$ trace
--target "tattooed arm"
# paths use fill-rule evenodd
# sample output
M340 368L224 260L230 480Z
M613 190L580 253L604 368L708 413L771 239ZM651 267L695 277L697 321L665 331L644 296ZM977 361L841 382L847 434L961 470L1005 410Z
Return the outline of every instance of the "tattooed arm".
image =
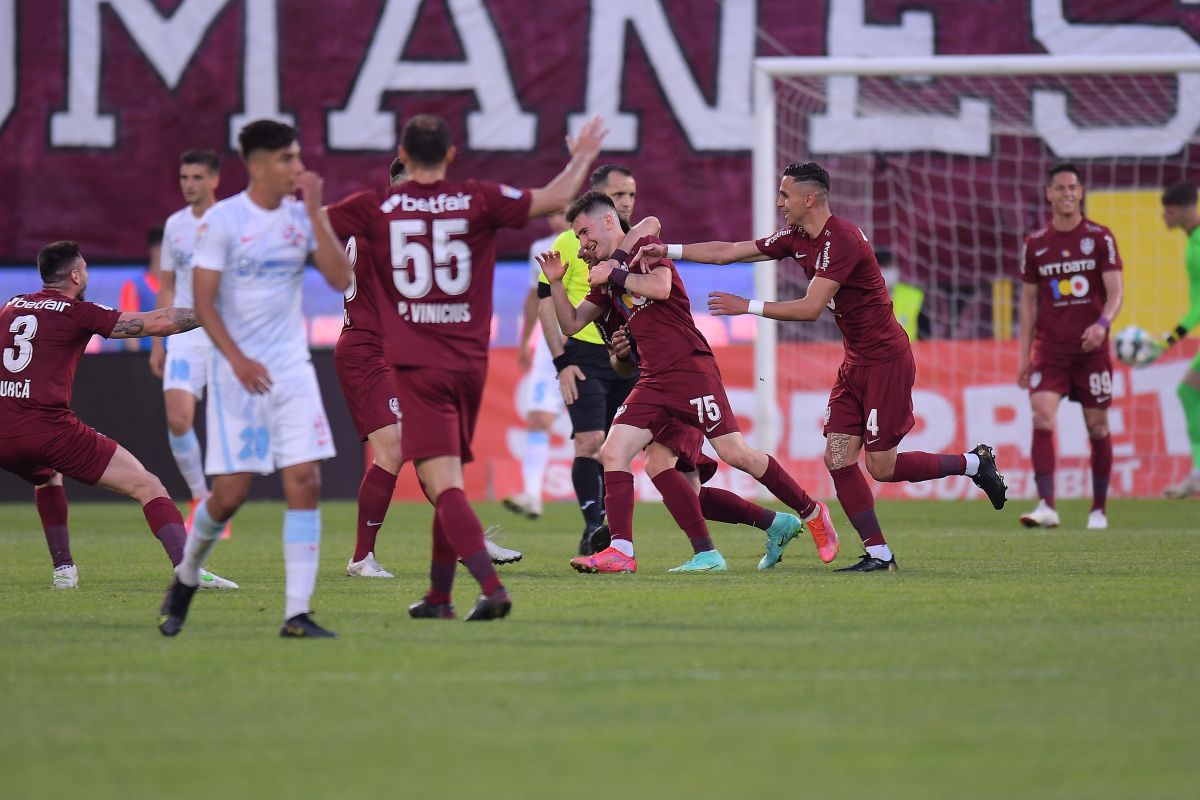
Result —
M108 338L124 339L148 336L166 336L193 330L200 325L192 308L169 307L145 312L139 311L123 312Z

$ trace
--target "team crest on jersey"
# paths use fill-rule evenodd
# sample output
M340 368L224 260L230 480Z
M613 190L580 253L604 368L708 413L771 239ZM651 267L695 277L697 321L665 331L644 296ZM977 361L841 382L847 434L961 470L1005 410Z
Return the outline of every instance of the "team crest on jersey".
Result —
M1042 380L1042 375L1040 371L1031 373L1029 379L1029 384L1031 389L1036 389L1040 384Z
M282 232L282 237L289 246L296 247L302 246L304 239L303 233L297 226L289 224Z
M402 414L396 397L389 398L389 408L399 422L402 418Z
M1083 237L1080 242L1080 249L1082 254L1086 256L1091 254L1094 250L1095 244L1094 240L1090 237Z
M624 403L618 407L613 417L614 421L618 417L622 415L625 411L627 407Z

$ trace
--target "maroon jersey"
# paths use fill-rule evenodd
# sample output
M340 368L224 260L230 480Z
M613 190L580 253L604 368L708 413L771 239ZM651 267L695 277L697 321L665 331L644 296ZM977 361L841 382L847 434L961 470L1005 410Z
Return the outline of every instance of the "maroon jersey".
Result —
M811 237L800 227L786 228L755 242L759 251L772 259L794 258L810 281L818 275L841 284L829 305L844 339L845 363L852 365L880 363L892 360L910 348L907 335L895 317L891 300L873 249L859 227L832 214L817 237Z
M530 192L487 181L439 181L428 185L412 181L357 193L328 208L333 228L339 237L361 236L370 242L372 265L382 291L377 311L386 360L397 366L415 366L467 371L485 368L492 316L496 229L504 227L522 227L528 220L531 201Z
M120 312L92 303L72 299L54 290L43 290L36 293L14 297L0 311L0 438L39 433L58 429L73 418L70 408L73 381L78 363L92 335L109 336L120 317Z
M352 236L346 242L346 253L353 270L352 280L344 295L344 323L337 345L337 350L340 355L359 358L381 357L383 349L379 326L378 305L382 294L370 251L369 242L361 236Z
M691 312L691 303L678 272L670 259L658 258L647 263L643 261L633 270L634 274L646 274L663 265L671 270L671 293L666 300L656 301L611 285L593 288L584 300L604 310L596 325L607 342L617 328L625 325L636 344L638 361L643 381L650 381L667 371L703 371L711 368L714 358L708 342L696 327ZM662 243L657 237L643 237L634 246L631 256L648 243Z
M1102 272L1122 270L1122 264L1112 231L1085 218L1072 231L1060 232L1049 225L1025 238L1022 279L1025 283L1038 285L1038 312L1034 335L1034 345L1036 349L1059 354L1082 354L1082 333L1101 316L1107 297Z

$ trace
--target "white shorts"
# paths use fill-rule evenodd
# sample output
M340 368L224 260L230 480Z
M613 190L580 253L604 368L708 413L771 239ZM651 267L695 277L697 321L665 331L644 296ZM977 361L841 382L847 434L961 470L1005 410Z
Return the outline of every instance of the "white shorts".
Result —
M223 361L213 369L206 412L207 441L205 470L208 475L247 473L268 474L280 469L298 464L327 459L336 455L332 434L324 408L315 371L311 363L306 363L282 376L272 374L273 384L267 394L255 395L244 389Z
M164 342L166 349L163 383L163 390L181 390L189 392L198 400L203 398L208 374L208 362L213 347L207 333L202 329L196 329L185 333L167 337Z
M528 384L529 398L527 412L539 411L554 414L561 413L565 407L563 402L559 383L551 354L544 338L540 338L537 342Z

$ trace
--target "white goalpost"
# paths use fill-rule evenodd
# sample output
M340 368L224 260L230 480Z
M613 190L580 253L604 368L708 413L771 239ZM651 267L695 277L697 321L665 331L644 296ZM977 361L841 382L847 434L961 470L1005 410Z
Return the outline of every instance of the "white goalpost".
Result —
M753 154L753 236L762 237L783 226L775 202L781 169L790 162L817 161L831 172L833 212L859 225L872 242L890 281L914 289L910 327L919 342L976 341L972 349L938 349L939 369L962 377L963 385L947 391L971 392L972 375L995 386L1014 354L1020 250L1024 235L1047 224L1050 212L1042 192L1046 170L1057 161L1079 165L1088 216L1114 229L1126 264L1127 300L1118 325L1137 324L1156 334L1174 325L1183 292L1182 235L1167 232L1158 218L1158 197L1166 183L1200 177L1200 57L1167 55L1106 57L962 56L878 59L787 57L756 58L753 83L756 131ZM759 320L755 348L755 442L764 450L788 452L798 424L806 437L819 426L795 398L812 404L821 389L805 377L839 340L828 313L815 325ZM805 282L796 264L789 262L756 264L755 296L765 300L801 297ZM1175 400L1159 391L1164 438L1177 423L1169 407ZM979 427L961 408L953 426L959 440ZM1116 376L1132 403L1134 376ZM1129 430L1142 403L1118 422ZM1187 447L1165 441L1160 456ZM792 458L811 458L812 452L792 451ZM1121 451L1132 458L1132 442Z

